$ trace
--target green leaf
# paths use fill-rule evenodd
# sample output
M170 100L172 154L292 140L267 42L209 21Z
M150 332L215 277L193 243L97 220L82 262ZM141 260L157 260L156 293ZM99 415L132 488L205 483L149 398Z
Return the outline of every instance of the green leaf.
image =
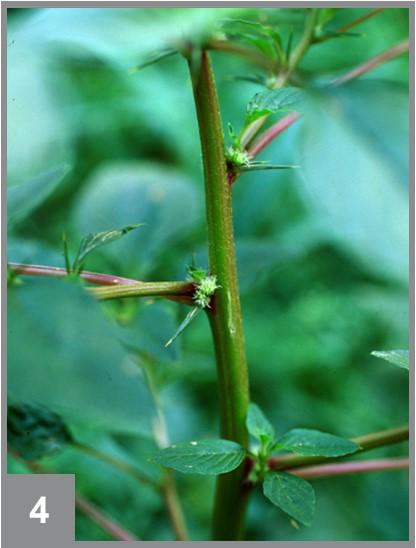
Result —
M83 264L87 256L96 249L104 245L108 244L121 238L125 235L143 225L140 224L132 224L124 227L101 232L91 233L82 239L73 266L73 271L78 273L82 270Z
M409 350L390 350L388 351L375 351L371 352L371 355L385 360L399 367L409 370Z
M304 191L317 215L327 224L327 230L336 245L342 245L356 257L361 265L371 272L407 285L408 271L408 223L407 158L403 158L408 148L408 121L405 117L408 103L407 91L402 87L388 82L365 80L350 83L330 91L315 92L304 104L304 116L298 132L302 139L299 162L302 166L302 179L305 185Z
M74 227L83 235L90 232L103 231L112 226L116 227L136 223L138 219L144 224L143 228L134 232L127 238L122 239L117 246L106 246L100 250L104 257L108 259L120 275L139 279L146 276L157 260L162 258L171 245L179 238L183 238L186 233L200 218L200 206L199 194L194 184L182 174L172 169L148 162L113 162L99 168L86 183L84 191L75 209L73 220Z
M304 480L296 476L282 472L269 472L266 476L263 486L263 493L271 502L297 521L307 526L311 524L313 520L315 509L315 495L314 490L310 484Z
M247 107L246 120L246 125L265 115L289 111L293 110L299 103L301 98L301 89L290 87L271 90L265 90L256 94L249 103Z
M8 446L14 450L23 458L29 461L37 460L43 457L57 452L73 441L70 433L62 419L59 415L42 406L25 403L21 404L14 403L7 406L7 436Z
M272 441L275 435L274 429L259 407L255 404L251 403L249 407L246 422L249 433L256 438L261 441Z
M71 426L75 422L106 431L148 435L151 431L151 422L155 411L146 383L140 370L132 361L118 340L116 329L105 316L99 303L75 280L39 279L24 279L24 285L12 287L8 292L8 393L13 402L32 402L45 406L61 416Z
M7 189L8 223L10 227L21 221L46 200L47 198L56 188L70 168L64 164L55 168L49 170L35 177L27 183L12 186Z
M310 429L292 429L276 442L276 448L288 450L301 455L310 456L316 456L335 457L350 454L359 450L359 445L350 440L326 433Z
M245 448L236 443L228 440L218 439L202 440L178 444L162 450L152 456L151 460L156 463L166 467L175 469L183 473L190 473L208 475L216 475L226 473L231 471L238 467L242 462L246 454Z

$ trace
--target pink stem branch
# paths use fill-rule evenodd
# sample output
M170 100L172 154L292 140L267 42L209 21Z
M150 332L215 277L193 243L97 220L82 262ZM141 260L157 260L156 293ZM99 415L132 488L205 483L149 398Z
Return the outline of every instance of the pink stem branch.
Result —
M337 34L341 35L346 32L355 27L360 25L364 22L373 17L383 12L387 8L379 8L373 10L358 18L340 27L336 30L334 34L337 35ZM314 44L324 42L333 38L333 35L324 35L319 37L315 37L313 41Z
M375 471L396 470L409 468L409 458L393 458L389 459L379 459L360 461L337 463L333 463L286 470L286 472L293 474L304 479L315 479L319 478L357 473L361 473Z
M301 117L301 113L293 113L289 114L274 124L257 139L254 143L248 150L248 152L252 158L256 157L263 149L275 139L278 135L284 131L289 127L297 120Z
M68 275L66 269L64 268L48 266L27 264L13 263L8 263L8 265L15 273L23 275L59 277L65 277ZM140 283L138 280L131 279L117 276L91 272L87 271L80 272L80 277L86 281L101 285L128 285Z
M410 42L406 40L394 46L388 50L368 60L342 76L332 81L331 86L337 86L359 77L380 65L408 51ZM252 146L248 150L251 157L254 158L279 135L289 127L297 120L301 117L301 113L291 113L286 116L274 124L256 140Z
M394 46L388 50L366 61L345 74L332 81L331 86L337 86L359 77L380 65L381 64L399 56L409 50L409 41L405 40Z
M91 283L107 286L117 286L115 290L105 290L104 288L90 289L98 297L110 299L111 298L120 298L124 296L140 296L140 292L145 296L145 291L151 285L154 293L146 293L147 296L159 296L174 301L189 305L194 305L193 296L195 289L194 283L178 282L171 282L167 288L168 282L158 282L150 283L112 275L83 271L78 275L84 280ZM7 264L16 274L24 275L37 276L56 277L63 278L68 276L66 269L58 267L39 265L12 263ZM143 286L142 291L131 292L131 286ZM122 290L124 286L130 286L128 289ZM160 291L163 286L164 290Z

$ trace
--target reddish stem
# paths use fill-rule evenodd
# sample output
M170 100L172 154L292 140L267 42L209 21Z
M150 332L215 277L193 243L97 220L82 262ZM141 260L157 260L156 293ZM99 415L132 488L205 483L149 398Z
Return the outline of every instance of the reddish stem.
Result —
M324 477L343 475L355 473L361 473L375 471L396 470L409 468L409 458L393 458L389 459L385 459L379 459L338 463L333 463L286 470L287 472L305 479L314 479Z
M397 44L388 50L377 55L361 64L345 74L332 81L331 86L337 86L359 77L383 63L399 56L409 50L409 41L405 40Z
M256 157L263 149L275 139L278 135L284 131L289 127L297 120L301 117L301 113L295 112L289 114L274 124L257 139L254 143L248 150L249 153L252 158Z
M379 9L374 9L360 17L340 27L336 30L336 33L344 33L353 28L361 24L367 20L379 14L384 11L385 11L386 8L377 8Z
M408 51L410 42L406 40L394 46L388 50L368 60L342 76L332 81L331 86L337 86L359 77L380 65ZM267 131L262 134L248 150L249 154L254 158L279 135L289 127L297 120L301 117L301 113L291 113L286 116L271 126ZM235 176L229 180L231 184L235 181ZM366 20L369 16L363 17L362 20Z
M66 277L68 274L65 268L49 266L15 263L8 263L8 265L15 273L24 275L39 276L62 277ZM80 277L86 281L101 285L128 285L140 283L141 282L137 280L111 275L84 271L80 273Z
M69 275L65 268L40 265L13 263L8 263L8 266L17 274L24 275L37 276L56 277L63 278ZM88 282L100 285L109 286L130 286L142 284L149 287L149 283L123 277L86 271L82 271L78 276ZM158 295L158 286L162 286L166 282L153 282L155 292L155 296L160 296L167 299L189 305L194 305L193 294L195 287L193 283L188 283L176 284L178 291L166 291L162 294ZM118 293L113 296L101 293L105 289L91 289L92 292L97 291L97 296L104 298L118 298ZM172 289L176 282L172 282ZM120 290L120 297L125 296L121 294ZM129 292L126 289L125 293Z

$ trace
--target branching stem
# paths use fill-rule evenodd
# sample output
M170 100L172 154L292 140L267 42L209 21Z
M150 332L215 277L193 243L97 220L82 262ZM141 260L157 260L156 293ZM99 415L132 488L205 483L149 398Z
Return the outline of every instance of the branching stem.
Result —
M409 45L409 41L403 41L390 49L370 59L343 75L332 81L331 87L335 87L341 85L359 77L375 68L383 63L388 61L408 51ZM300 118L302 114L294 112L287 115L275 123L260 136L252 145L248 147L248 151L251 157L255 157L278 136ZM260 128L266 120L268 116L263 116L257 123L257 127L247 128L245 136L247 144Z
M101 300L109 300L132 297L162 297L189 305L193 305L193 296L195 289L195 285L191 282L187 281L179 282L143 282L136 280L117 276L86 271L81 271L79 277L85 281L106 287L92 288L87 288L95 297ZM68 276L67 270L59 267L14 263L7 264L16 274L32 276L39 276L64 278Z

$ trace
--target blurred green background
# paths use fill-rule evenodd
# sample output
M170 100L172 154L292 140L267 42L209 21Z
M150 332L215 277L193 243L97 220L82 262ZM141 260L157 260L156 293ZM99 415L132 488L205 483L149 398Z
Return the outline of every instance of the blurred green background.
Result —
M304 119L286 131L262 154L261 159L300 165L298 170L245 173L234 187L234 222L252 399L263 407L280 434L293 427L314 428L350 437L401 425L408 421L408 380L405 372L369 355L372 350L408 347L408 58L403 55L347 85L313 97ZM177 55L133 74L128 70L174 37L184 33L198 39L227 17L271 21L286 42L293 31L296 41L305 18L304 9L177 8L139 9L8 9L8 185L20 188L16 210L9 211L8 261L64 266L61 235L66 232L72 257L83 235L137 222L145 225L116 243L100 249L88 259L87 269L144 280L182 280L194 256L199 265L206 266L206 233L200 148L190 83L185 61ZM22 278L23 284L11 288L9 298L9 396L17 401L40 402L61 414L78 439L158 475L146 459L154 447L150 426L154 408L137 361L152 369L172 442L218 436L215 364L208 322L201 314L168 350L163 346L188 311L185 306L166 301L128 300L99 305L66 281ZM296 530L285 515L255 492L251 500L247 522L247 540L406 540L408 536L408 476L405 470L316 480L317 508L314 525ZM77 491L142 539L167 541L173 538L160 495L111 467L70 448L41 462L55 472L75 473ZM312 47L299 67L306 86L319 86L408 37L408 9L386 9L345 36ZM219 52L212 54L224 122L241 128L247 103L261 86L233 78L261 72L242 59ZM196 476L176 477L193 539L208 539L214 479ZM99 540L112 538L80 513L76 517L77 540ZM368 9L337 9L329 27L336 29L364 14ZM406 455L404 444L371 452L371 457ZM9 473L26 472L21 463L10 456Z

